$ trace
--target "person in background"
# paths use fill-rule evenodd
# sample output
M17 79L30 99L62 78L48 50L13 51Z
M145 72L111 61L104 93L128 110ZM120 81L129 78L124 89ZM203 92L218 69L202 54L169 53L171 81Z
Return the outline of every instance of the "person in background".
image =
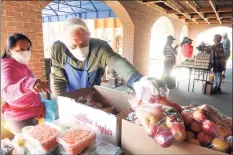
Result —
M1 96L5 102L2 106L2 113L4 114L7 125L14 134L20 133L23 127L37 124L39 118L44 117L45 113L45 109L44 104L41 102L40 93L52 92L49 89L48 83L36 78L32 72L28 67L29 62L31 55L32 42L23 34L14 34L8 38L7 43L6 49L2 57L1 62Z
M172 36L168 36L167 39L167 41L164 48L164 58L165 56L164 66L163 79L166 79L168 76L169 78L172 71L174 64L175 66L176 58L177 50L175 50L179 47L178 46L177 44L174 49L172 45L174 43L172 42L176 39Z
M222 75L223 70L224 72L225 66L225 60L223 44L221 43L222 37L221 35L217 34L214 37L214 45L211 46L211 57L213 69L214 75L214 83L213 92L221 92L221 87Z
M187 59L188 57L188 59L192 58L193 53L193 49L192 42L193 40L187 37L184 37L184 38L181 44L181 50L183 57L183 59Z
M158 82L147 77L143 77L141 73L131 64L124 58L115 52L113 50L106 41L98 39L90 38L90 32L84 21L75 18L67 21L65 25L64 34L63 39L55 42L52 47L52 51L51 55L52 65L54 71L53 76L55 91L56 95L61 95L67 92L69 92L83 88L86 88L95 85L100 85L103 76L105 72L105 69L108 65L109 69L114 69L116 73L127 82L127 86L135 90L138 99L142 99L142 92L149 89L152 94L159 91L159 86Z
M230 54L230 48L231 44L230 46L230 41L227 35L227 33L225 33L222 35L223 41L222 42L224 50L225 60L225 68L222 75L224 79L225 78L225 74L227 62L228 58L229 60Z

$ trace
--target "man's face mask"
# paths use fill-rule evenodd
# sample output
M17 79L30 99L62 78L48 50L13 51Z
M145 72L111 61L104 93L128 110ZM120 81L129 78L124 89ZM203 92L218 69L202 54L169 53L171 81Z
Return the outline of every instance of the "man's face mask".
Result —
M17 61L19 63L23 64L28 65L30 60L31 55L31 51L25 51L19 52L11 51L11 57Z
M89 53L89 46L85 46L87 47L72 49L70 49L70 51L74 57L81 61L84 61L87 57Z
M69 48L70 52L72 53L74 57L81 61L84 61L87 57L89 53L89 34L84 31L85 30L80 29L72 32L71 33L71 41L72 45Z

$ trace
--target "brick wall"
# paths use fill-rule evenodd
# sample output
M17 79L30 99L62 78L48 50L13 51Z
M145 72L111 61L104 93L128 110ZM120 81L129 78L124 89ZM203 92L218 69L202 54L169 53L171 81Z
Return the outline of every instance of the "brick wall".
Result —
M21 33L26 35L31 39L32 43L32 56L29 64L33 71L39 79L40 78L45 78L45 73L44 54L42 28L41 13L41 9L45 7L49 2L48 1L44 2L36 1L1 1L1 53L3 53L6 44L6 40L8 36L13 34L14 33Z

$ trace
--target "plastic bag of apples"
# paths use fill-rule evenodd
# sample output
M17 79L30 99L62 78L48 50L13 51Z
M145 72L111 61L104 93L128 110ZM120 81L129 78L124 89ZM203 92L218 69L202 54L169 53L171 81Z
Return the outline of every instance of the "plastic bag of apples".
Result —
M134 99L129 100L130 105L131 103L131 107L134 111L136 109L138 105L142 103L155 104L159 104L172 107L176 109L179 113L180 112L182 111L182 107L178 104L169 100L166 96L158 95L159 94L155 95L150 95L149 100L148 98L144 98L140 101L137 100L137 98L132 98Z
M194 144L199 145L213 149L219 151L227 153L232 153L232 118L224 116L223 114L213 107L209 105L205 104L201 105L192 105L184 108L182 112L181 113L186 129L187 133L186 138L187 141Z
M139 124L143 126L150 137L154 139L160 146L165 148L170 147L173 143L174 141L178 141L180 142L184 140L186 135L186 132L184 124L181 116L175 108L165 105L158 104L154 103L155 104L146 103L142 103L136 107L136 115L138 119Z

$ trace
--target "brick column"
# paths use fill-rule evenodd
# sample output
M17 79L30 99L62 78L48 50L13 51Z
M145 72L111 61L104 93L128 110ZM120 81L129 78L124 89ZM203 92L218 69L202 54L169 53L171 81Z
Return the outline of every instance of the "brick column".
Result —
M32 55L29 66L31 68L38 78L40 78L44 79L45 77L45 71L44 54L42 26L42 21L41 12L42 8L43 8L48 5L49 1L44 2L38 1L1 1L1 8L2 6L1 13L1 52L2 54L4 50L6 45L6 41L9 36L15 33L20 33L24 34L29 37L32 42Z

